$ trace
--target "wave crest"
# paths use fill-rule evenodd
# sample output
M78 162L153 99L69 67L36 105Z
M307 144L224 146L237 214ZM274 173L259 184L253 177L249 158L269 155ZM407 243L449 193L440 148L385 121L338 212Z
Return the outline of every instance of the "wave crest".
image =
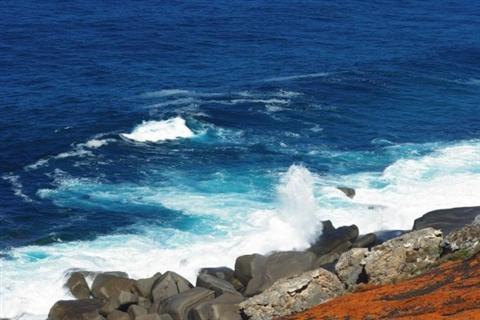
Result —
M143 121L141 124L134 128L132 132L128 134L120 134L120 136L138 142L156 142L170 140L174 140L178 138L190 138L196 135L188 127L185 120L179 117L169 119L160 121Z

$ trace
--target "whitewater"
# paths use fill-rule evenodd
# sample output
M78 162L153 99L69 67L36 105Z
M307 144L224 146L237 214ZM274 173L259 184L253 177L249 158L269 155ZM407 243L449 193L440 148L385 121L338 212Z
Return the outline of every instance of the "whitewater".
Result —
M236 256L254 252L265 253L277 250L305 249L321 232L321 220L330 219L336 226L356 224L363 233L389 229L410 229L414 219L433 209L476 205L480 188L480 168L476 165L480 160L480 141L473 140L443 145L423 156L400 158L380 172L367 172L345 175L317 175L301 164L293 164L285 171L275 173L277 184L270 203L255 203L248 194L226 193L221 195L152 188L145 186L98 185L94 182L62 176L55 189L42 189L38 191L39 198L60 199L60 194L69 189L77 190L88 189L101 195L94 201L108 203L127 199L129 192L134 194L130 201L142 201L151 205L162 205L194 216L207 213L219 221L217 230L204 234L156 226L138 225L135 233L100 236L91 241L58 242L47 246L29 246L14 248L5 253L1 260L3 288L1 316L18 319L42 319L53 302L70 297L63 285L69 272L77 269L97 271L121 270L133 277L147 277L159 271L175 270L193 281L199 268L224 265L232 267ZM396 152L410 154L412 149L422 149L427 145L388 146ZM339 185L355 187L357 194L352 200L335 188Z

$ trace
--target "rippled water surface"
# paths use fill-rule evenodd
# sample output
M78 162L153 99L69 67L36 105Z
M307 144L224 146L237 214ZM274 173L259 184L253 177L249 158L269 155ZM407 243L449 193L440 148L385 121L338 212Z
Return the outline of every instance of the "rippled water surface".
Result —
M122 270L139 277L172 268L192 279L200 266L232 265L237 254L304 247L321 231L318 222L329 218L337 225L356 223L362 232L410 228L414 219L430 209L476 205L480 196L480 24L480 5L470 1L377 2L269 1L97 2L3 1L0 12L0 176L0 259L3 277L0 317L43 319L53 301L68 296L62 287L67 269ZM358 194L352 201L335 188L340 184L356 188Z

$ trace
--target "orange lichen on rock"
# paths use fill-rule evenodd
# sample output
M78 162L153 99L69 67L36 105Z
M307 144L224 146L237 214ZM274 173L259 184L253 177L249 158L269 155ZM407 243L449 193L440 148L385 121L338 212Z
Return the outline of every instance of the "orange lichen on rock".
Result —
M306 320L323 319L327 320L384 319L480 319L480 253L465 261L448 262L425 274L406 281L391 285L377 286L366 286L354 293L331 300L300 314L283 318L283 320Z

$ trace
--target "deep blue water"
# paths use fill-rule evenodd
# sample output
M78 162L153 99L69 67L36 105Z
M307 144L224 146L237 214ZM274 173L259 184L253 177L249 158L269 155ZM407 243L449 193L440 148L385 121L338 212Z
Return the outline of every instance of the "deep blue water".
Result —
M390 210L371 217L366 229L408 226L415 214L402 211L406 204L423 197L406 197L407 191L429 190L432 199L419 206L418 211L447 205L474 204L479 195L468 183L464 190L456 182L467 176L476 183L480 169L475 164L480 158L480 23L480 3L473 1L340 1L183 1L109 1L3 1L0 7L0 174L0 247L9 267L18 271L23 262L43 260L49 271L62 272L82 259L61 263L75 246L97 246L108 235L118 235L121 243L133 236L173 249L198 243L195 236L229 239L232 227L239 228L258 210L278 210L279 186L288 185L289 177L312 175L320 212L316 217L361 224L363 205L388 199L384 204ZM156 131L148 142L125 138L144 121L156 121L163 131L187 129L194 136L162 141ZM25 309L7 306L0 315L13 316L21 313L42 314L37 296L24 296ZM360 189L358 203L350 203L332 189L336 184L348 184ZM162 121L179 117L187 124L162 129ZM296 202L297 191L287 188L286 202ZM65 247L50 260L51 254L59 245ZM17 279L8 284L15 296ZM286 172L295 163L301 172ZM116 246L110 242L100 251L105 252Z

